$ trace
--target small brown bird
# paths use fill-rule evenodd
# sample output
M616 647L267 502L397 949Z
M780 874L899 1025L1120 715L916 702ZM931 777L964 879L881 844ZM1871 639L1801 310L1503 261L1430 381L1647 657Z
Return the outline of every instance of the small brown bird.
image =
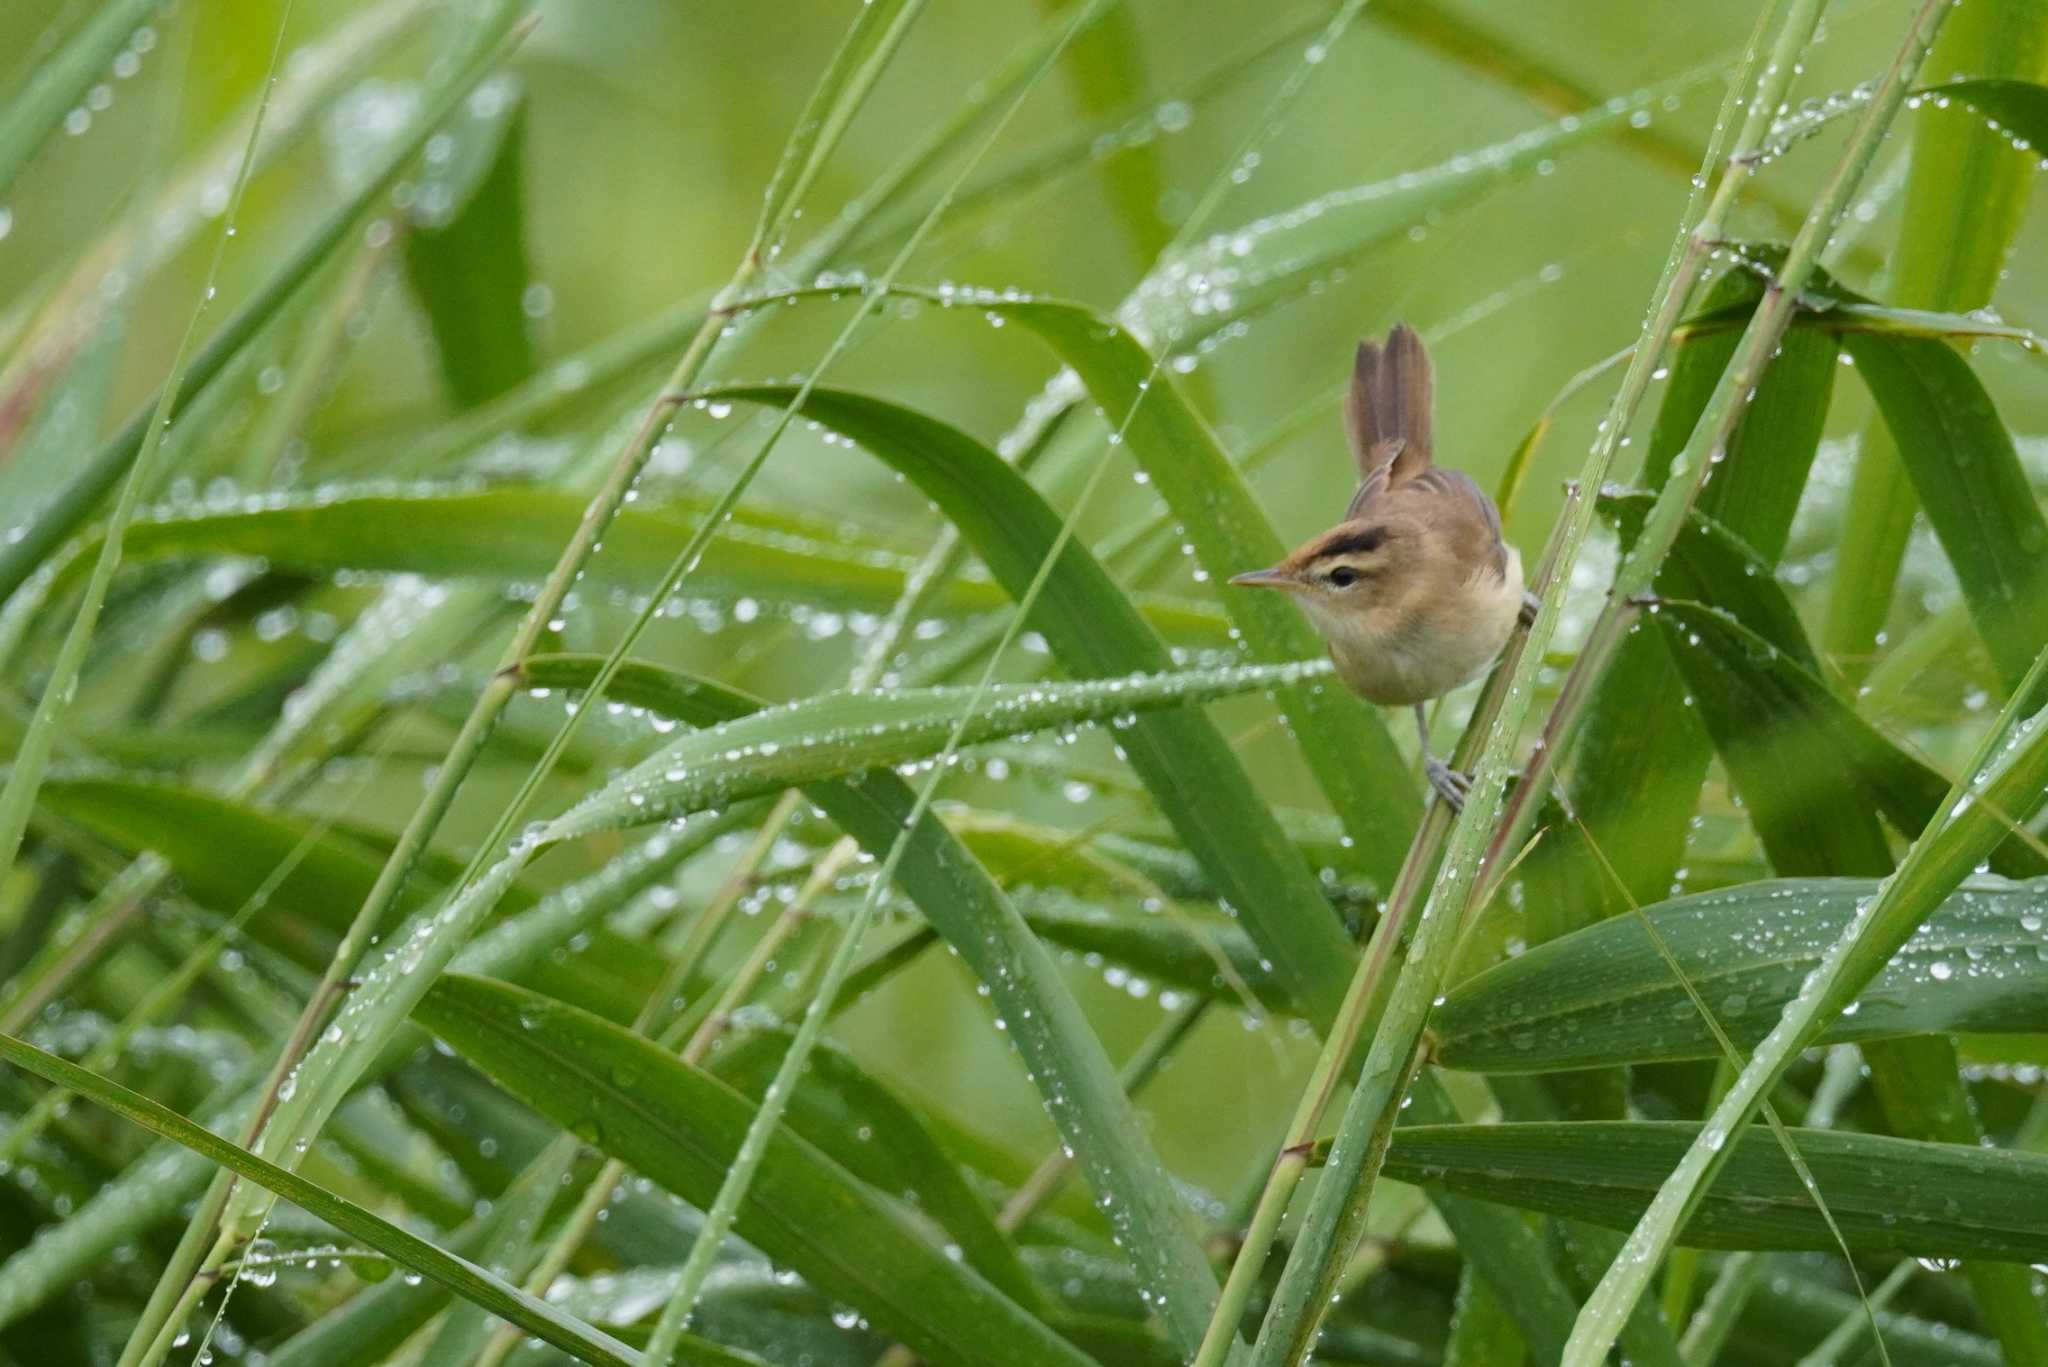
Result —
M1325 640L1339 675L1354 692L1377 705L1414 705L1426 773L1434 789L1454 808L1460 808L1470 780L1430 753L1424 704L1484 672L1505 644L1528 603L1519 553L1503 541L1499 514L1492 500L1464 473L1432 464L1433 375L1430 359L1416 331L1397 323L1383 345L1360 342L1345 412L1349 443L1362 480L1340 524L1308 541L1271 568L1238 575L1230 583L1292 592Z

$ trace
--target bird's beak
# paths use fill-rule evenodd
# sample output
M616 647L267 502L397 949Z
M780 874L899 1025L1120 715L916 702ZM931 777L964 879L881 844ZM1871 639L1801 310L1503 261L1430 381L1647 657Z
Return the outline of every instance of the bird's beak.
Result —
M1299 591L1302 586L1299 580L1282 568L1276 567L1236 575L1228 581L1234 586L1276 589L1286 591Z

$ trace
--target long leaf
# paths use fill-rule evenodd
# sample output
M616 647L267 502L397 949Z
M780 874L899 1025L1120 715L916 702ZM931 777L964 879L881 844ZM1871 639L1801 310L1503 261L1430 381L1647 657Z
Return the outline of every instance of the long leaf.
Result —
M1944 341L1868 333L1846 335L1843 342L1883 414L1920 501L1960 581L1980 633L2008 687L2018 681L2048 638L2048 527L2006 427L1967 361Z
M681 815L731 801L922 758L940 752L973 690L964 686L877 693L826 693L693 732L668 744L549 823L548 839L560 840ZM1065 725L1108 720L1127 730L1169 708L1328 676L1326 659L1289 664L1240 666L1068 683L991 685L960 743L969 744Z
M1480 1072L1515 1073L1719 1056L1719 1047L1638 918L1620 916L1536 947L1457 985L1431 1019L1437 1059L1446 1066ZM1835 1043L1965 1031L2021 1034L2048 1030L2048 963L2039 955L2048 914L2048 883L1969 882L1949 897L1858 995L1853 1009L1829 1022L1815 1042ZM1746 1049L1764 1038L1832 942L1879 890L1875 879L1779 879L1682 897L1645 909L1645 915L1734 1043Z
M746 1132L754 1107L740 1096L641 1037L529 992L452 974L437 984L420 1006L425 1023L515 1095L695 1205L711 1202ZM779 1133L770 1146L739 1215L738 1231L764 1253L793 1268L826 1294L857 1306L881 1327L933 1362L1085 1364L1087 1359L974 1273L928 1242L903 1214L877 1199L858 1180L799 1138Z
M2031 1261L2048 1248L2048 1228L2030 1214L2048 1200L2048 1158L2003 1150L1834 1131L1795 1129L1791 1132L1853 1252ZM1697 1123L1631 1121L1399 1127L1386 1165L1389 1175L1619 1229L1631 1227L1674 1164L1702 1132ZM1693 1247L1835 1250L1835 1239L1773 1135L1754 1125L1727 1140L1725 1183L1705 1198L1677 1234L1677 1241Z
M486 401L530 376L536 365L525 306L529 275L525 251L521 161L525 147L525 97L511 77L498 77L484 84L448 128L450 154L436 161L415 192L403 248L408 280L429 321L444 381L459 407Z

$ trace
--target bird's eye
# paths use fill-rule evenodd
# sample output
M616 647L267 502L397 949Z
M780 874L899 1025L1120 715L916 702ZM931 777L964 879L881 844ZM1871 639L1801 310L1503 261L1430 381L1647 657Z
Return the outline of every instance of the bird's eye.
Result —
M1358 572L1350 567L1340 566L1329 572L1328 580L1331 585L1338 588L1347 588L1354 584L1359 577Z

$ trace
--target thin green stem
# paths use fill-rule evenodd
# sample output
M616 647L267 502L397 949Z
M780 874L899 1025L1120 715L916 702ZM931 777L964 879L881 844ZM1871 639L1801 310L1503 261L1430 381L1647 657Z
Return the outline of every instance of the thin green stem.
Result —
M1471 794L1453 828L1441 873L1428 897L1342 1122L1329 1163L1261 1328L1253 1359L1259 1365L1299 1362L1306 1354L1349 1249L1356 1242L1392 1129L1396 1106L1416 1063L1422 1029L1483 868L1502 865L1513 846L1484 847L1500 811L1508 757L1535 691L1536 675L1555 629L1563 594L1547 591L1507 684L1507 703L1488 728ZM1626 374L1576 486L1570 491L1556 538L1558 567L1553 582L1567 582L1593 518L1592 492L1603 483L1707 255L1708 246L1749 168L1745 153L1759 144L1792 78L1796 53L1811 35L1821 0L1782 0L1759 25L1722 112L1679 237L1673 245ZM1722 162L1728 151L1720 189L1704 211L1706 173ZM1783 11L1769 59L1760 50L1766 23ZM1746 113L1731 146L1727 128L1746 95ZM1525 777L1515 795L1522 804L1534 785Z

